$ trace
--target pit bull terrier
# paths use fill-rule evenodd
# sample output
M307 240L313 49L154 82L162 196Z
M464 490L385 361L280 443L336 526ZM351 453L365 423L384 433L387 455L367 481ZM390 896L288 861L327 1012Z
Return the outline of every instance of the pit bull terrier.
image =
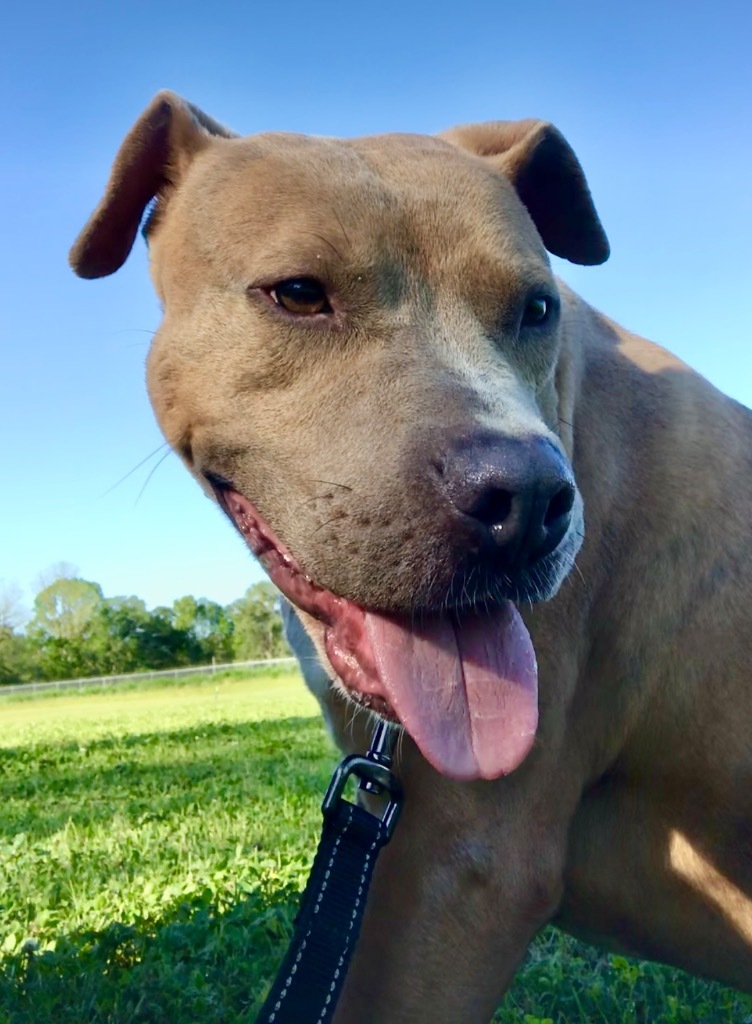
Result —
M164 318L148 357L149 393L164 435L209 496L218 502L302 620L326 672L341 695L338 734L344 749L363 741L347 724L363 707L402 724L403 819L380 861L336 1024L485 1024L536 932L549 921L612 949L664 961L752 991L752 542L752 417L673 356L614 324L553 276L547 252L581 264L601 264L610 251L580 164L560 132L543 121L497 122L456 128L436 137L400 134L343 140L273 133L241 138L167 91L157 96L123 141L103 198L71 251L72 267L87 279L114 273L126 259L142 222Z

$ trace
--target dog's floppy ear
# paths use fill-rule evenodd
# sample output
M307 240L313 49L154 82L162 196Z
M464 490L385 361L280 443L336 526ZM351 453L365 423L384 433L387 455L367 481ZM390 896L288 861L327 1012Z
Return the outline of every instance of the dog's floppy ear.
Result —
M513 122L492 122L457 127L441 133L440 137L478 156L488 159L511 180L521 200L528 210L547 249L552 253L577 264L590 265L600 264L609 257L609 244L595 209L583 170L572 149L558 130L547 122L531 119Z
M231 138L236 136L200 110L169 91L158 93L125 138L116 157L103 198L72 247L69 259L75 272L83 278L95 278L112 274L122 266L131 250L146 206L154 196L165 198L170 189L177 184L195 155L209 143L212 136Z

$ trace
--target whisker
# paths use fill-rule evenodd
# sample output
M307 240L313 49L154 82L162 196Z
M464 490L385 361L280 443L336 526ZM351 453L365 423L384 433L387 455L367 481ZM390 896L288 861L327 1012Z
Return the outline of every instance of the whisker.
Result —
M314 535L322 529L328 525L337 521L341 517L335 516L321 523L313 532Z
M172 454L172 449L168 447L168 449L151 470L139 492L134 504L134 506L138 503L151 479L156 471L170 454Z
M109 332L109 336L113 337L124 334L140 333L148 335L151 340L155 335L157 331L153 330L134 328L125 328L115 331ZM144 347L148 347L148 343L142 342L134 343L127 345L119 346L121 351L136 349L143 350Z
M322 484L328 486L337 487L345 490L349 492L353 492L354 488L348 485L346 485L336 482L311 478L314 483Z
M153 336L157 333L155 330L132 328L121 328L123 329L114 330L108 333L111 336L128 333L144 333Z
M107 489L100 497L103 498L109 494L158 453L168 445L166 441L161 444L116 482Z
M333 212L348 245L352 245L343 223L339 215L335 209Z
M344 261L342 255L332 242L330 241L324 236L316 232L306 231L305 233L317 238L330 248L343 263Z
M395 770L399 771L402 765L404 740L405 732L403 728L400 728L398 733L397 742L394 754L393 763L394 761Z
M310 505L316 502L320 501L331 500L334 496L331 494L314 494L313 496L302 501L302 505Z
M587 586L585 578L576 560L573 560L573 568L577 573L583 585Z

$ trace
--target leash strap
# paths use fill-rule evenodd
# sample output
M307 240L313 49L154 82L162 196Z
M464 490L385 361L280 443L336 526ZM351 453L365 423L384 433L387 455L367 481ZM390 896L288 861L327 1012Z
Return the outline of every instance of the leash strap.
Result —
M334 1012L359 933L371 879L378 854L391 837L401 807L401 789L390 769L389 750L393 741L386 723L378 723L370 751L364 756L356 755L346 758L336 769L322 806L324 820L321 838L295 923L295 932L281 967L255 1024L328 1024ZM389 798L383 818L379 818L362 807L344 800L342 794L350 776L357 776L362 790L380 795L388 793Z

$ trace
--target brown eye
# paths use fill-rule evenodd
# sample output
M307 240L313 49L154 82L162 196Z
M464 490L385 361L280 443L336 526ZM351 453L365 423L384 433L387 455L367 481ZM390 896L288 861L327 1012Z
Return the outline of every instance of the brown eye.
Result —
M540 325L548 319L554 306L553 300L546 296L538 296L529 300L523 312L522 321L522 326L535 326Z
M321 283L314 279L301 277L285 280L280 282L270 289L269 294L275 303L291 313L306 316L332 312L325 289Z

